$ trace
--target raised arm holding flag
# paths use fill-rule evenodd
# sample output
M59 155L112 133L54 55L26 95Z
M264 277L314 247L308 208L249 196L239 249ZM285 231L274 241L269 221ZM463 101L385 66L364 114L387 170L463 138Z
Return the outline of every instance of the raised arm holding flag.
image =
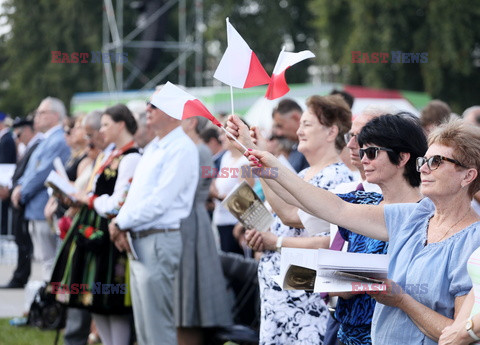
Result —
M222 125L199 100L192 95L171 83L167 82L160 91L154 94L150 103L155 107L161 110L171 117L181 120L196 116L201 116L206 118L225 131L225 133L242 146L245 151L248 149L242 144L230 133L225 129Z

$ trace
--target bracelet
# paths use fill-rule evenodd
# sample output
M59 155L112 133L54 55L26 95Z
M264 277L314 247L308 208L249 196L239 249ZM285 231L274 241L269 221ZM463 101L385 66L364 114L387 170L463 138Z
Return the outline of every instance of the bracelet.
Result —
M281 252L282 244L283 240L283 236L279 236L277 239L276 244L276 250L279 252Z
M474 326L473 321L471 316L467 321L466 326L466 330L470 337L474 340L479 341L480 339L480 337L479 337L475 334L473 330Z

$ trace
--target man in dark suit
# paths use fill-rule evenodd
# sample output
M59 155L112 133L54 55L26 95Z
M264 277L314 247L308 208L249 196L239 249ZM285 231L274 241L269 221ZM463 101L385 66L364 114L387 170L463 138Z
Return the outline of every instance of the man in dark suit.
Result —
M16 164L16 146L11 132L9 127L5 123L6 118L7 120L7 115L0 111L0 164ZM5 236L8 232L8 226L9 222L8 217L9 201L0 201L0 217L1 221L0 226L0 234Z
M31 259L33 250L33 246L31 240L28 230L28 221L25 220L23 207L12 207L12 228L18 250L17 266L9 283L1 288L21 288L27 283L31 270ZM28 162L32 154L39 144L43 137L43 133L38 133L33 129L33 120L21 120L14 122L13 127L14 133L19 144L25 145L25 149L23 154L18 160L14 174L12 178L12 184L11 188L5 187L0 188L0 198L3 200L9 200L10 194L14 187L17 185L18 181L24 173Z
M42 263L42 279L49 281L55 258L57 243L57 236L51 228L45 218L44 209L48 199L47 189L44 184L48 175L53 168L53 160L58 156L64 165L70 155L70 150L66 143L62 125L66 115L66 110L62 101L52 97L48 97L39 104L34 120L35 129L44 134L44 139L32 154L25 171L11 195L12 204L16 207L23 204L25 208L25 219L29 221L29 230L34 246L34 255Z

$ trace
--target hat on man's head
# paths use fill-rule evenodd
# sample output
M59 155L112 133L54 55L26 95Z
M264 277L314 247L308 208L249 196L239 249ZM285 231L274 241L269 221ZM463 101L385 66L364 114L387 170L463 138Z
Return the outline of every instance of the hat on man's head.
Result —
M7 114L1 111L0 112L0 122L2 122L6 119L7 115Z
M16 117L12 125L13 128L17 128L25 126L28 126L33 127L33 120L30 118L29 117L25 118Z

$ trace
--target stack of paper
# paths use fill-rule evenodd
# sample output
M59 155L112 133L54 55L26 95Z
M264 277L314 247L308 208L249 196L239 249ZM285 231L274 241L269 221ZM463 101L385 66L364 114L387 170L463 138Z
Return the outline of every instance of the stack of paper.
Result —
M389 255L377 254L352 253L322 249L318 249L318 256L317 278L315 284L315 291L324 292L335 292L354 291L363 283L369 283L370 288L374 284L382 284L384 280L387 276L389 260Z
M54 189L54 191L63 195L75 202L76 200L72 195L78 192L76 188L71 184L69 180L59 174L54 170L52 170L45 181L45 185Z
M11 187L12 182L11 182L16 166L15 164L0 164L0 186L4 186Z
M312 249L282 248L281 261L281 275L274 280L284 289L306 289L305 286L311 287L312 277L316 272L313 291L318 292L346 292L371 290L385 290L386 286L382 285L383 281L387 276L389 260L389 255L377 254L352 253L323 249Z

